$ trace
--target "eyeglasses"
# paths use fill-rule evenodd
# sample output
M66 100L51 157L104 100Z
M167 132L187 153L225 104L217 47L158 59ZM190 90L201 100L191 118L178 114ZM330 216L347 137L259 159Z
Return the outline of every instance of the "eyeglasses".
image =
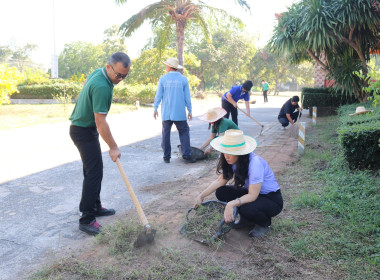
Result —
M116 75L116 78L119 79L124 79L129 76L129 72L128 74L123 74L116 72L111 64L110 65L112 69Z

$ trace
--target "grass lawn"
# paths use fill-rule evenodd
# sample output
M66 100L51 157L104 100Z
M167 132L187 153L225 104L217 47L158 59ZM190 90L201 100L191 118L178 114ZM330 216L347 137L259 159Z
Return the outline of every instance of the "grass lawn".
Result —
M73 110L74 104L65 105L61 104L12 104L8 105L4 105L0 106L0 130L24 127L33 125L63 121L67 121ZM135 109L135 106L131 105L119 104L114 103L111 107L110 114L115 114L130 111Z

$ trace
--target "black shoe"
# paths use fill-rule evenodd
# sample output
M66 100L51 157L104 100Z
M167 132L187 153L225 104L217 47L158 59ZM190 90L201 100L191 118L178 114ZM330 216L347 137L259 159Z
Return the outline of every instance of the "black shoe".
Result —
M101 207L101 209L100 207L96 213L95 212L95 217L104 216L110 216L115 214L117 212L113 209L107 209L103 207Z
M163 158L164 162L166 163L170 163L170 158Z
M259 237L259 238L264 236L270 229L269 226L261 226L257 225L249 232L249 236L252 237Z
M101 231L101 225L95 220L89 224L79 224L79 230L80 230L88 234L92 235L96 235L100 233Z
M183 156L183 160L187 163L195 163L196 161L196 159L191 157L189 158L184 158Z
M247 220L247 219L240 215L240 219L237 221L236 221L232 224L232 228L235 229L239 229L247 227L251 227L255 226L255 223L251 221Z

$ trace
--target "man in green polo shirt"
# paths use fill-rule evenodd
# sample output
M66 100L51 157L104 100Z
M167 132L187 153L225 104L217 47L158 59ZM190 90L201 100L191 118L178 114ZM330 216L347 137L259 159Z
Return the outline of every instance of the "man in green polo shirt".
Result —
M269 86L268 82L267 82L264 80L262 80L262 88L264 99L264 103L267 102L268 102L268 98L267 96L269 88Z
M130 70L131 60L124 52L117 52L111 56L106 67L97 69L89 75L83 88L79 96L78 100L71 116L70 136L79 151L83 165L83 173L84 177L82 189L82 195L79 207L82 214L79 220L79 229L94 236L100 232L101 227L96 220L96 216L107 216L115 214L115 210L111 209L107 209L102 206L100 198L101 185L103 174L103 166L101 150L99 140L99 133L110 149L109 154L114 163L121 153L112 135L108 124L106 118L111 106L114 86L126 78Z

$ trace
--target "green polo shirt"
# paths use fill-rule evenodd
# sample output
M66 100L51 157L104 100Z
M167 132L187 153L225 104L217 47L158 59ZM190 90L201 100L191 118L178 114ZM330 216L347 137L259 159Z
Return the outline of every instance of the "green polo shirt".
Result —
M114 86L107 75L105 68L99 68L89 75L83 88L80 94L72 114L69 119L71 120L72 124L77 126L84 127L96 127L94 113L108 114L111 106L113 94L113 88Z
M231 129L236 129L240 130L238 126L231 120L230 119L222 118L218 129L220 131L216 131L214 124L212 127L212 133L216 133L221 134L225 132L226 130Z

